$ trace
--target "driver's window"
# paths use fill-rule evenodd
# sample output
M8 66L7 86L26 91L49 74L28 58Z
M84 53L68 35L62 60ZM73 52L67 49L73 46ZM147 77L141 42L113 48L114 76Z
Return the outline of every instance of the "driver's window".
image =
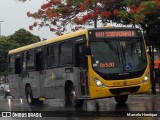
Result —
M78 43L80 44L76 44L76 67L79 67L86 68L87 64L87 57L85 55L85 43Z

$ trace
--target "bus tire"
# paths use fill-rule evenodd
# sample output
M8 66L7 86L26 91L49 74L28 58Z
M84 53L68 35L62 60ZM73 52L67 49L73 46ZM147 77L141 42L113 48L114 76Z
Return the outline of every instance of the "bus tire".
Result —
M122 95L120 96L116 96L114 97L116 102L119 104L123 104L127 101L128 97L128 95Z
M27 86L26 91L26 98L29 105L35 105L36 103L36 99L33 98L33 96L32 91L30 86Z
M76 93L75 89L73 85L69 85L68 87L67 85L66 94L66 101L65 101L67 105L69 105L76 108L81 108L83 105L83 100L79 99L76 98Z

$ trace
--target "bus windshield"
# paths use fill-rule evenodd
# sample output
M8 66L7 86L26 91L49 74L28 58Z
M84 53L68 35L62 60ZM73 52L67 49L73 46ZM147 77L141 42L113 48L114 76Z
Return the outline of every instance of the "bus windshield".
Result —
M134 72L141 71L145 69L147 65L147 61L145 49L144 44L142 39L126 39L119 40L107 39L103 39L99 41L94 41L90 42L91 49L92 61L93 69L99 73L108 74L116 73L121 74Z

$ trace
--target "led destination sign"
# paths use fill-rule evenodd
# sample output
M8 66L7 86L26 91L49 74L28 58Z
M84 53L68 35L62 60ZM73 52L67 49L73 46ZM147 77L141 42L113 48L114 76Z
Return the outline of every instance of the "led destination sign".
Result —
M127 31L99 31L95 32L95 36L98 38L112 37L135 37L135 31L131 31L129 30Z

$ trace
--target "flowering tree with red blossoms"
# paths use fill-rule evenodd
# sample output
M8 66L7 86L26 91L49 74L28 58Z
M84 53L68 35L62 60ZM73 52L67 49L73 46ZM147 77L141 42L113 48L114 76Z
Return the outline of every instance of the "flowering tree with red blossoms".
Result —
M152 25L152 27L155 27L155 23L159 22L160 13L158 12L160 9L160 0L46 0L46 3L42 5L40 9L37 12L33 13L27 12L27 16L35 19L40 20L40 22L36 22L32 25L29 27L31 31L34 27L40 26L38 27L48 26L50 30L50 31L54 32L58 35L64 34L67 29L66 25L70 25L73 31L84 27L84 25L90 25L96 27L98 22L105 24L112 22L128 25L129 24L135 25L139 25L142 29L146 30L149 25ZM18 0L24 2L27 0Z
M48 26L50 30L50 31L54 32L58 35L61 35L67 32L68 28L67 26L71 25L70 26L72 31L74 31L85 27L85 25L89 25L95 27L97 27L97 23L101 23L105 25L112 22L117 24L139 26L145 32L149 42L148 43L160 50L160 0L46 0L46 3L42 5L40 9L37 12L33 13L28 12L26 16L31 17L37 20L40 20L40 22L36 22L32 24L34 25L29 26L30 31L31 29L32 31L34 27L40 26L38 27ZM18 0L24 2L28 0Z
M43 4L39 10L37 12L33 13L27 12L28 17L32 17L36 19L40 19L42 23L38 23L36 22L28 28L32 29L31 30L39 24L40 27L44 26L48 26L50 29L50 31L56 32L56 34L60 35L64 33L66 31L66 27L69 23L71 26L71 30L73 31L82 28L86 24L91 25L96 27L97 20L98 21L100 21L102 23L107 23L112 20L116 18L119 14L120 7L123 9L124 9L122 5L119 6L119 2L116 2L116 3L112 0L66 0L49 0L44 4ZM113 6L113 8L111 7L109 6ZM119 8L115 8L118 6Z
M38 26L39 27L48 26L50 30L50 31L55 32L58 36L70 31L66 31L70 28L66 26L70 26L72 31L78 30L79 29L84 28L85 25L89 25L95 27L97 27L97 23L101 23L105 25L112 22L119 24L128 25L137 25L141 27L146 32L150 39L155 36L152 31L156 31L160 32L160 23L159 25L160 19L160 0L46 0L46 3L42 5L40 9L37 12L33 13L27 12L27 16L35 19L41 22L36 22L29 26L29 30L33 30L33 28ZM24 2L28 0L18 0ZM155 39L154 40L157 42Z

